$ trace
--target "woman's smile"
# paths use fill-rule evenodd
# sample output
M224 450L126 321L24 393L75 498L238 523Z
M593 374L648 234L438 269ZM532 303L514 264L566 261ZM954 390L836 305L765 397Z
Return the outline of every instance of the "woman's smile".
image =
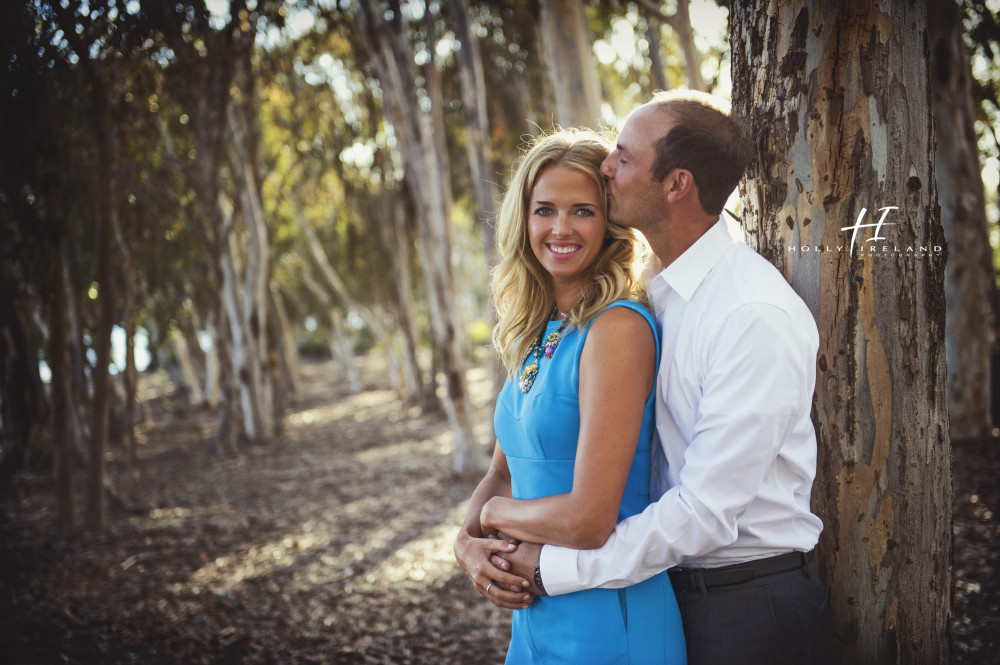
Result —
M579 245L571 244L573 245L549 243L547 247L553 252L560 255L569 255L574 253L581 248Z

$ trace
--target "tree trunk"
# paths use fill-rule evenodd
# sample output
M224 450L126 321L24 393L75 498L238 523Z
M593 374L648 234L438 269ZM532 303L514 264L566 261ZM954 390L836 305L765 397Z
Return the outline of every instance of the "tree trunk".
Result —
M194 390L198 400L192 402L196 406L203 405L207 398L204 393L204 389L207 363L206 353L202 347L201 334L204 328L194 304L187 295L180 295L177 300L183 302L183 308L178 320L177 332L182 336L190 358L193 379L199 382Z
M459 56L462 102L465 121L466 148L476 200L479 210L479 227L482 233L488 269L495 264L494 220L498 195L497 176L493 167L489 122L487 112L486 85L478 39L472 29L468 0L458 0L449 4L460 44Z
M235 105L229 105L227 117L234 157L231 161L234 168L244 221L248 232L249 244L246 269L243 306L246 360L246 366L255 399L254 412L257 428L261 436L270 437L276 431L273 416L273 389L269 364L267 313L269 299L270 253L268 236L260 194L260 187L255 165L256 159L247 108L254 108L253 94L249 83L242 83L241 88L243 108L238 110ZM246 72L238 80L245 81L250 78L250 72Z
M288 372L282 347L284 334L281 321L276 310L276 303L273 289L268 286L268 304L269 313L267 317L268 325L265 337L267 345L268 360L267 365L270 371L269 382L272 388L272 435L280 438L284 433L284 414L288 405L294 398L294 393L288 385Z
M127 286L129 295L126 301L125 324L126 345L125 352L126 366L124 372L126 423L126 432L128 448L128 474L130 483L129 490L130 499L134 502L139 501L139 476L135 414L138 374L135 361L135 338L137 326L137 306L132 288ZM132 272L132 278L136 277Z
M223 278L222 293L226 316L230 332L230 354L234 375L239 391L240 405L245 437L254 442L264 435L262 428L263 421L259 412L259 405L251 372L254 361L251 349L252 342L246 328L247 319L244 314L245 301L240 297L236 257L240 251L230 229L228 236L227 248L222 251L221 256Z
M650 62L650 71L653 82L654 91L657 90L665 91L670 89L666 74L662 56L661 36L661 26L659 20L651 16L647 16L646 25L646 32Z
M348 382L350 394L355 395L360 393L362 388L360 370L355 360L354 345L343 325L343 315L339 308L334 307L330 308L331 343L332 353L343 371L344 379Z
M214 299L212 313L209 322L209 329L212 336L212 353L217 362L218 374L218 391L219 395L216 451L219 457L223 457L228 453L236 453L236 442L233 413L235 409L234 398L234 366L230 350L231 346L225 331L226 325L226 313L221 290Z
M90 440L89 426L86 420L90 398L89 385L84 367L84 343L78 298L70 272L66 242L60 246L60 262L63 267L62 277L67 307L66 311L68 328L69 376L64 384L64 389L69 407L69 423L72 434L70 445L71 449L84 456Z
M27 466L35 466L43 462L46 425L48 418L44 389L38 371L38 345L19 293L19 286L7 266L0 262L0 396L0 424L0 474L19 470Z
M111 94L105 85L97 85L98 76L92 76L96 106L95 117L98 163L96 178L96 191L97 279L99 286L98 304L99 308L97 329L94 339L96 354L96 366L93 371L94 379L90 457L90 471L88 483L87 525L92 530L102 530L106 523L105 475L105 452L107 447L109 412L112 392L110 383L109 366L111 358L111 334L115 319L115 287L113 279L112 216L117 213L112 204L113 178L112 160L114 159L112 141Z
M64 242L61 237L56 242L56 251L52 252L50 283L53 296L50 304L49 323L50 328L48 362L51 373L51 400L53 416L52 439L54 458L59 538L65 541L73 536L75 522L72 495L68 432L69 404L66 391L61 388L68 383L67 369L66 316L66 293L62 287L63 271L62 259L63 255L62 246Z
M544 47L550 82L554 93L556 108L556 122L563 127L582 126L597 129L601 123L601 89L593 53L593 43L582 0L540 0L540 38Z
M129 496L131 501L136 502L139 498L139 473L138 469L135 413L137 386L137 371L135 363L135 336L137 327L138 307L136 300L136 291L138 287L138 273L120 225L115 216L113 228L117 248L122 257L123 270L125 275L124 285L125 291L125 308L123 314L125 338L125 366L123 374L125 398L125 411L129 485Z
M653 70L658 80L661 76L663 84L662 90L666 90L666 80L662 72L662 65L659 61L659 30L655 22L654 16L668 24L675 33L685 57L685 69L689 88L693 90L707 91L707 87L704 82L700 69L702 57L695 44L694 33L691 22L689 0L677 0L677 8L675 14L669 15L662 13L657 0L638 0L640 7L644 9L650 18L651 26L655 27L655 38L652 30L647 31L650 41L651 60L655 41L656 47L656 58L653 62Z
M381 85L384 103L393 127L406 174L404 181L414 203L424 276L427 286L435 344L441 355L445 386L445 407L453 433L455 449L453 458L455 471L461 473L468 467L485 468L486 458L476 444L466 376L461 316L455 304L456 289L452 267L449 203L446 199L448 173L443 173L435 152L436 144L432 130L432 119L421 109L414 85L417 79L412 49L396 2L393 23L387 23L372 0L364 0L360 5L363 29L371 46L371 59Z
M491 158L490 130L487 111L486 85L478 39L472 29L469 14L468 0L458 0L450 4L459 41L462 45L459 53L462 99L465 122L467 155L470 165L473 184L479 209L479 227L482 233L488 272L496 263L496 249L494 225L498 195L497 178ZM493 389L491 405L495 404L507 376L494 349L491 354ZM495 438L491 408L487 423L487 442ZM496 317L495 309L490 299L487 317L491 324L495 324Z
M950 0L928 4L931 60L931 83L936 135L936 175L942 222L951 260L946 264L945 295L947 310L946 342L949 392L950 433L952 440L979 440L989 437L992 429L990 406L990 360L995 327L993 307L996 291L981 169L974 123L975 117L971 93L972 76L962 32L962 25L957 4Z
M380 209L383 223L378 224L381 247L384 253L392 258L387 264L391 297L389 306L397 327L393 347L398 349L405 393L404 398L412 404L420 400L424 383L417 357L417 326L413 309L410 269L410 256L411 248L405 222L405 200L385 192L380 198Z
M313 294L324 308L328 311L330 330L328 344L331 357L340 369L343 381L348 382L350 394L358 394L361 390L360 372L354 358L353 343L348 339L344 330L341 311L333 301L332 295L318 284L307 271L303 271L302 275L303 283Z
M701 55L696 48L690 17L689 0L677 0L677 9L670 24L677 35L685 58L685 70L687 75L689 87L694 90L705 91L706 87L700 70L701 62Z
M320 241L308 221L302 213L300 208L296 207L295 216L299 227L305 239L305 246L319 269L330 295L340 301L343 308L355 311L371 330L373 334L380 343L385 343L388 338L388 331L379 316L363 303L352 296L346 285L329 258ZM328 304L333 305L332 298Z
M205 382L203 391L206 402L210 408L214 409L218 407L220 402L220 358L218 338L219 327L217 321L219 314L219 310L216 299L213 299L206 324L206 329L212 341L211 346L205 354Z
M818 475L813 494L814 509L826 525L817 549L818 563L830 596L834 625L834 663L949 663L951 596L951 464L946 397L943 233L937 211L931 107L927 65L927 17L923 4L895 3L889 15L870 5L840 5L784 0L761 5L733 3L731 42L735 108L747 121L758 148L743 189L744 222L751 244L780 268L817 317L820 339L814 417L819 443Z
M169 340L173 348L180 372L180 377L187 392L189 405L196 407L203 403L204 399L201 388L202 380L196 368L187 336L178 328L168 330Z
M286 400L293 403L300 392L299 356L294 337L294 332L288 316L283 297L277 286L273 286L271 290L273 308L278 329L276 338L280 341L280 364L282 380L280 384L283 392L287 393Z

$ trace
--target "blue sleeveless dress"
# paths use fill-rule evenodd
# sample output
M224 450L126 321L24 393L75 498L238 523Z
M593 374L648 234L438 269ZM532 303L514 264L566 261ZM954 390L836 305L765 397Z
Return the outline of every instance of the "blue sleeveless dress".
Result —
M686 663L686 655L680 615L666 571L634 586L621 589L592 589L563 595L539 597L526 610L514 610L511 641L506 660L507 665L557 664L588 665L670 665ZM579 402L579 361L591 323L583 329L567 329L552 357L542 359L530 391L523 395L518 388L519 373L507 381L500 394L495 415L495 429L511 473L513 498L521 499L537 498L571 491L580 423ZM619 521L644 510L649 503L651 446L654 427L654 390L645 404L642 427L634 460L627 480L618 517ZM659 346L657 327L650 313L639 304L620 299L606 308L626 307L640 313L651 326ZM558 328L560 321L549 321L546 336Z

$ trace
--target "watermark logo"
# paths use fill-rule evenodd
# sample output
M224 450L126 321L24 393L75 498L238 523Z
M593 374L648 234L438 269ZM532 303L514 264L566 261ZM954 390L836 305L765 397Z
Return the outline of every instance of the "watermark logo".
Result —
M807 245L787 247L787 252L840 252L847 248L852 258L857 247L859 256L885 256L902 255L922 258L932 254L940 254L944 248L939 245L913 245L901 247L896 245L883 233L885 228L896 224L887 220L892 211L899 210L899 206L886 206L878 209L879 214L877 221L865 223L869 212L867 208L862 208L854 225L839 228L844 233L850 232L850 241L847 246ZM858 238L865 235L865 229L873 229L872 236L859 242Z
M849 247L849 252L852 257L858 232L862 229L874 227L875 229L873 236L862 243L875 242L879 240L887 240L887 238L879 235L888 215L891 210L897 210L898 206L887 206L879 209L882 214L877 223L873 224L862 224L867 212L867 208L862 208L857 219L857 223L853 226L841 227L840 231L852 231L851 239ZM890 227L895 224L889 223Z

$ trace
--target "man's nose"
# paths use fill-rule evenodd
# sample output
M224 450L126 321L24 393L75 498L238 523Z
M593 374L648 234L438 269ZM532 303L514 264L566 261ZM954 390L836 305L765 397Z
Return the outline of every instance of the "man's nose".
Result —
M614 171L612 164L613 160L615 157L615 153L611 152L602 162L599 170L602 175L609 178L613 177Z

